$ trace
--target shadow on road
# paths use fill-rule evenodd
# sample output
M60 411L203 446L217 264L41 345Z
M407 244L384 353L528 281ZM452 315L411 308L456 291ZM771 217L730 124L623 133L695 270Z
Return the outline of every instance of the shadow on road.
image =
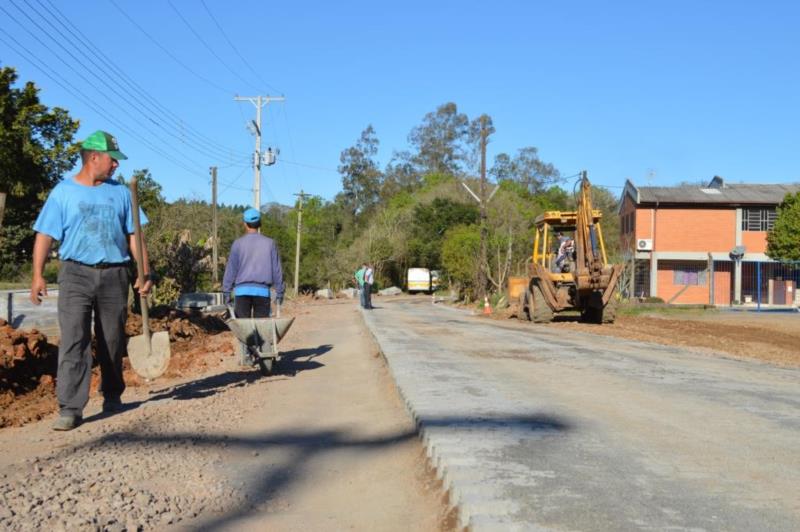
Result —
M102 412L85 418L83 423L87 423L107 418L116 414L135 409L146 403L153 401L171 400L187 400L207 397L223 391L244 386L263 378L287 377L294 376L299 372L316 369L325 365L313 359L323 355L333 349L333 345L325 344L315 348L297 349L282 353L281 360L273 377L264 377L255 369L243 369L210 376L155 391L148 399L123 403L120 411L112 413Z
M197 516L190 525L195 530L226 530L239 520L270 509L270 503L289 491L293 484L311 475L314 460L328 453L350 450L361 452L377 452L405 442L419 435L416 429L367 438L356 437L352 430L310 430L299 428L291 430L270 432L246 437L211 435L206 432L196 433L179 433L151 436L128 432L111 433L81 446L90 447L110 442L117 446L139 446L173 448L191 440L193 446L218 449L226 454L244 450L255 457L242 470L247 471L247 477L232 479L244 483L247 501L221 515ZM532 435L543 432L565 432L572 429L571 425L557 417L532 413L528 415L503 414L474 416L450 416L425 418L420 421L425 427L449 427L456 431L468 430L471 437L480 438L485 434L506 430L527 432ZM290 456L281 463L266 463L261 454L274 449L284 449Z
M327 344L313 348L297 349L281 353L281 360L277 367L277 373L284 375L293 376L302 371L311 370L324 366L325 365L313 359L323 355L333 349L333 345Z

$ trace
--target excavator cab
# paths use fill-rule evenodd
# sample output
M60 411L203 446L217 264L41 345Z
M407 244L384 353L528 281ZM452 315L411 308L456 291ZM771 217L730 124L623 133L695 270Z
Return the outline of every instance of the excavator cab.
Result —
M602 212L591 207L591 186L584 171L580 181L580 190L575 211L546 211L536 218L533 251L528 270L529 283L527 289L520 296L520 316L535 322L550 322L560 311L580 310L582 320L595 323L609 323L615 320L616 300L614 292L622 269L622 264L612 265L608 263L601 225Z

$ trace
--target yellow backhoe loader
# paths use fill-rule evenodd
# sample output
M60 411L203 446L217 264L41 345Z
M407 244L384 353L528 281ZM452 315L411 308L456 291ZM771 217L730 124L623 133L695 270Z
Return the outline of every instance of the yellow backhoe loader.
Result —
M591 185L584 170L579 181L580 188L576 211L547 211L535 218L536 231L531 261L528 265L529 282L519 296L519 306L518 317L539 323L552 321L558 312L580 310L582 320L593 323L611 323L615 320L617 301L615 291L623 264L608 264L600 221L602 216L601 211L592 209L591 194Z

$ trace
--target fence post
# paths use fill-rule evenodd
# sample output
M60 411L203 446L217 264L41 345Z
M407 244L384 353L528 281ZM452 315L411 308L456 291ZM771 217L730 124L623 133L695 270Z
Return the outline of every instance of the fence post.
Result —
M713 258L711 252L708 252L708 265L707 269L709 273L709 305L715 305L715 296L714 273L714 265Z
M10 326L13 322L13 292L9 291L7 294L6 316L6 320Z
M756 262L757 270L757 311L761 312L760 311L761 305L761 261Z

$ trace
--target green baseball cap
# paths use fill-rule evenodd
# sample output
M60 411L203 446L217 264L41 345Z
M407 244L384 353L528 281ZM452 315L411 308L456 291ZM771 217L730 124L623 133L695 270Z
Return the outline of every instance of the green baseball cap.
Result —
M117 160L124 160L128 158L123 153L119 151L119 147L115 137L105 131L99 130L93 133L85 139L81 145L81 149L108 153L109 156Z

